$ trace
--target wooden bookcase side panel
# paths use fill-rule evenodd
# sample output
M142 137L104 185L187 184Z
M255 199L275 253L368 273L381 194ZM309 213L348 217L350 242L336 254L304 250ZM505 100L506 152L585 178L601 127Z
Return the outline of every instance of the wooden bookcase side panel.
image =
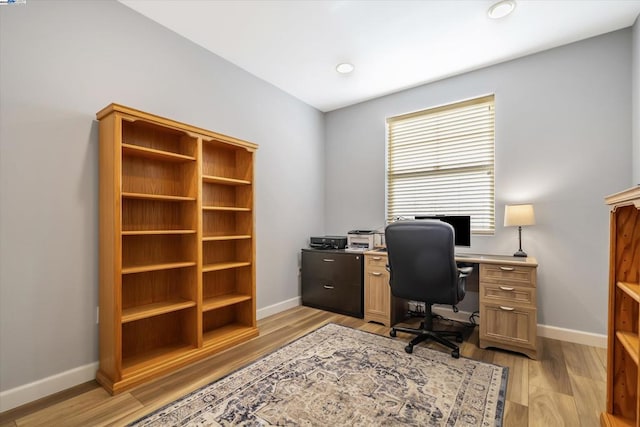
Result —
M116 381L120 380L122 367L121 358L120 302L121 298L121 241L118 234L118 226L121 222L120 212L121 158L120 147L121 123L119 118L112 114L99 122L99 146L100 168L99 199L100 207L99 212L100 268L99 305L99 356L100 360L99 377L107 377Z
M196 217L197 230L195 250L195 255L197 264L196 273L196 305L197 315L193 325L197 335L196 340L196 345L198 349L202 349L204 344L203 335L203 329L202 314L204 308L203 287L203 274L202 270L203 262L203 249L202 245L203 231L203 212L202 208L203 182L202 178L203 174L202 160L203 158L203 148L204 144L202 135L198 135L196 143L196 152L198 160L196 163L196 169L197 181L195 184L197 189L196 210Z

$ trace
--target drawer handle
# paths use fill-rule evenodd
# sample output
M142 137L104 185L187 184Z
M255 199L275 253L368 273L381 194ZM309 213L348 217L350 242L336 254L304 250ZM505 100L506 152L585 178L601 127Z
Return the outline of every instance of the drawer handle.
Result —
M511 311L516 310L513 307L499 306L500 309L506 311Z
M513 287L499 286L500 289L506 291L513 291L514 289Z
M383 274L379 272L371 272L370 274L374 276L380 276Z
M515 268L513 267L508 267L500 266L499 268L504 271L514 271Z
M324 258L323 261L326 262L332 262L336 261L334 259L330 259Z
M376 256L372 257L372 260L378 261L382 259L380 256Z
M324 285L322 286L326 289L334 289L334 286L328 285Z

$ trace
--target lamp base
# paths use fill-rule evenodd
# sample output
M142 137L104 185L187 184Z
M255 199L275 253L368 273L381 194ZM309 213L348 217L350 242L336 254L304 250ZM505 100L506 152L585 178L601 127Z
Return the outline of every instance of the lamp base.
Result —
M525 251L519 250L512 255L515 257L527 257L528 255L524 252Z

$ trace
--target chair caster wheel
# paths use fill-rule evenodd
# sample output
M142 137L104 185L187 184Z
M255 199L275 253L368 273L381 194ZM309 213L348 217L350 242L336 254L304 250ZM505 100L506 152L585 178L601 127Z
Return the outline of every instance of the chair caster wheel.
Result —
M451 352L451 356L456 359L458 359L460 356L459 350L454 350Z
M407 345L405 348L406 353L407 353L411 354L413 350L413 346L411 345Z
M396 331L395 329L391 329L389 333L391 337L396 337Z
M455 340L457 343L461 343L463 342L463 338L461 336L457 336L455 339Z
M424 331L424 322L421 322L419 328L419 329L423 329Z

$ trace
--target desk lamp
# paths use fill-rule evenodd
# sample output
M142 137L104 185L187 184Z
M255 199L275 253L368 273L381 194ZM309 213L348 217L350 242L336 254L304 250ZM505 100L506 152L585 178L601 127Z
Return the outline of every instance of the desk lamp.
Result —
M529 204L523 204L519 205L505 205L504 226L518 226L519 244L519 248L517 252L515 252L513 256L518 257L527 257L527 254L522 250L521 237L522 226L533 225L535 224L535 218L533 205Z

